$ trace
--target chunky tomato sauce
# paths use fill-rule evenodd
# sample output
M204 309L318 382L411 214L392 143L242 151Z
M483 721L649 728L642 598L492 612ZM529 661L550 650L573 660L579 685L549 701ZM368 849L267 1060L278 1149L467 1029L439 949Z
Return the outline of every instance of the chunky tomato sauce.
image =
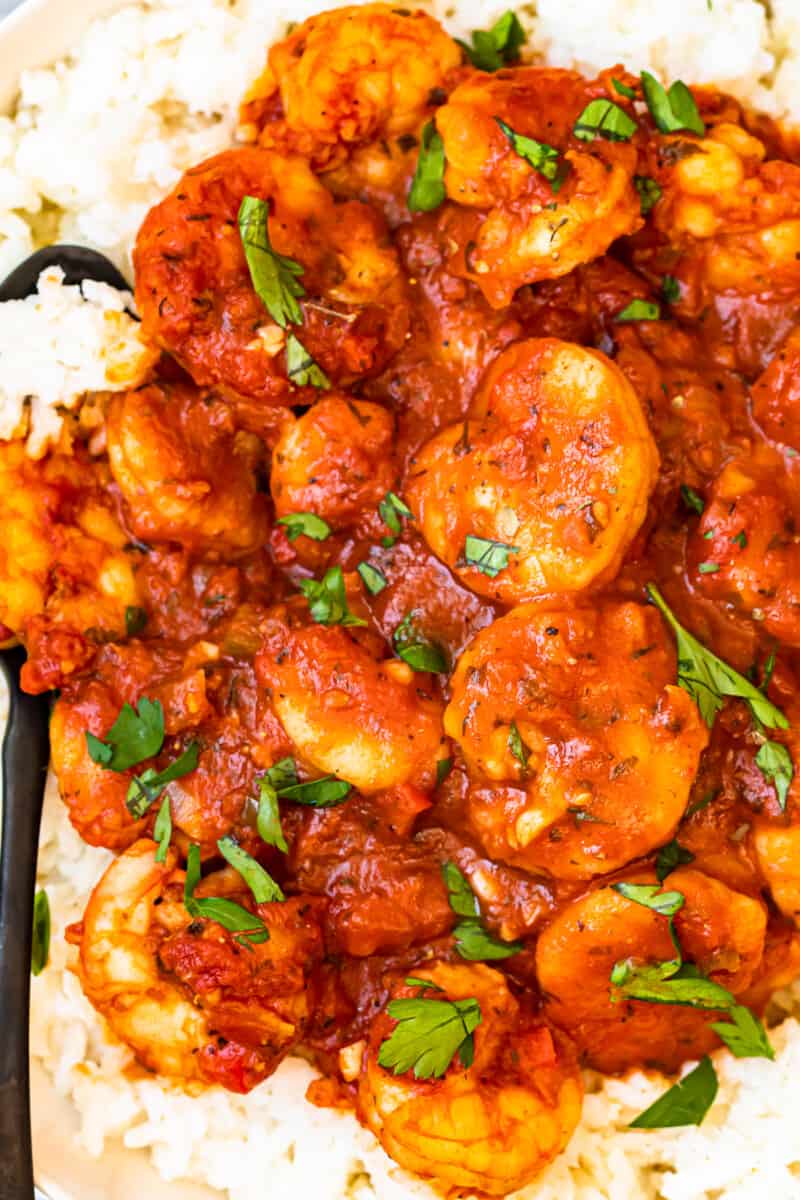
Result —
M377 4L315 16L274 48L242 111L248 144L195 167L145 219L134 255L143 337L164 352L151 381L138 391L101 400L102 429L75 420L47 458L32 462L17 442L0 445L0 508L6 519L0 634L26 644L25 688L58 691L51 728L54 769L73 825L87 841L117 853L72 936L85 993L149 1070L245 1092L294 1052L309 1055L325 1075L310 1098L353 1107L398 1162L440 1186L502 1196L529 1181L564 1147L581 1114L580 1064L613 1073L641 1066L673 1071L730 1041L718 1028L748 1009L757 1028L769 996L800 968L800 811L795 780L800 581L800 170L792 140L712 89L664 93L617 66L591 81L570 72L514 64L514 45L496 71L477 70L431 17ZM244 196L257 200L260 227L239 220Z

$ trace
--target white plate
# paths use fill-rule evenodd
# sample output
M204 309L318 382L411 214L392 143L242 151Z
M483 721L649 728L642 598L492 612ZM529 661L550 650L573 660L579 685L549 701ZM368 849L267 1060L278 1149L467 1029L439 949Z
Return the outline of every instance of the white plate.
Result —
M166 1200L219 1200L219 1193L203 1187L183 1183L166 1185L151 1166L146 1153L108 1144L102 1160L95 1160L75 1145L77 1117L71 1105L57 1093L39 1063L32 1063L32 1095L34 1154L36 1179L49 1200ZM85 27L95 18L123 6L126 0L29 0L0 23L0 112L7 112L13 104L21 71L42 66L64 55L75 45Z

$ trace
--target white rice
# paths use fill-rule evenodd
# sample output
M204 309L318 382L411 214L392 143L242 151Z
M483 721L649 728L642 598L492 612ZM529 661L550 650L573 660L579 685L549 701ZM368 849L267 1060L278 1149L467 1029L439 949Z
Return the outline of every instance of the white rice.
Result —
M23 75L17 115L0 119L0 277L42 241L74 240L101 248L129 273L131 244L145 211L173 184L184 169L229 144L235 135L238 99L263 62L263 45L280 35L287 17L298 21L322 5L318 0L151 0L93 24L69 60ZM51 899L54 923L51 963L32 986L32 1054L80 1118L79 1143L95 1157L116 1144L148 1151L164 1180L203 1182L236 1200L368 1200L434 1196L428 1187L393 1165L350 1114L313 1108L303 1098L313 1071L299 1059L287 1062L267 1083L243 1099L212 1088L193 1098L159 1079L126 1077L131 1054L112 1039L72 975L62 928L81 915L91 887L110 857L83 844L71 828L50 781L38 870ZM517 1195L532 1200L800 1200L800 1024L790 1015L772 1033L778 1060L737 1060L723 1050L716 1057L720 1095L701 1129L628 1131L628 1122L669 1085L663 1078L635 1074L623 1081L589 1079L583 1121L565 1153L537 1183ZM800 0L774 0L769 7L752 0L543 0L518 10L530 33L532 54L549 62L591 71L622 60L632 69L648 68L667 79L717 83L774 115L800 120ZM435 0L431 7L455 34L486 26L507 6L478 0ZM0 362L0 395L20 391ZM785 1013L800 1012L800 1003L789 993L782 998ZM11 400L0 418L15 429ZM64 380L57 402L77 392Z

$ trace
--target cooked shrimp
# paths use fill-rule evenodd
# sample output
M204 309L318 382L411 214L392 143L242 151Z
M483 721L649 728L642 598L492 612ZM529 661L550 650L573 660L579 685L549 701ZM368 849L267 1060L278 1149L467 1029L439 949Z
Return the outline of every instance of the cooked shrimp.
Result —
M524 284L561 276L604 253L616 238L634 232L641 224L639 199L632 182L637 160L633 144L603 140L581 141L572 132L577 119L591 99L607 96L605 81L588 82L575 72L550 68L520 67L489 74L475 73L457 87L436 114L436 126L443 139L446 160L445 185L449 198L475 212L454 217L452 232L458 248L453 258L460 273L475 281L495 308L508 304L516 290ZM516 151L497 121L502 121L512 132L544 144L546 150L560 155L551 161L562 186L543 175ZM611 91L610 97L618 104L621 98Z
M800 326L791 332L777 352L769 365L751 388L751 399L753 415L766 436L781 444L787 444L792 450L800 450Z
M272 319L253 286L236 222L242 199L249 194L269 202L268 234L274 250L302 266L303 322L297 331L306 350L326 373L340 383L380 369L404 341L408 318L398 259L379 216L358 201L337 205L301 158L284 158L266 151L248 148L226 151L187 173L170 196L150 212L140 229L135 252L137 302L143 318L143 333L178 359L200 386L220 385L236 396L269 405L287 404L294 388L287 374L286 333Z
M407 782L429 790L435 781L437 761L447 757L447 747L442 728L442 705L428 676L416 673L401 660L382 661L339 626L302 625L278 610L261 625L262 647L255 662L260 683L268 688L274 710L301 757L320 772L335 774L367 794Z
M617 994L610 981L613 965L628 958L645 965L673 960L676 953L665 917L605 886L592 891L563 909L538 940L536 955L537 974L545 997L545 1013L555 1024L568 1030L589 1064L599 1070L615 1072L643 1064L673 1071L685 1060L698 1057L720 1043L709 1024L721 1014L680 1006L627 999ZM685 960L697 964L711 979L736 995L748 989L763 958L767 911L762 901L737 892L698 871L682 868L667 876L661 888L682 893L686 901L673 920ZM626 882L656 883L654 873L644 870L626 876Z
M186 385L153 385L114 399L107 418L107 442L111 470L125 500L128 520L133 532L141 539L175 541L193 549L234 555L246 553L262 545L267 538L266 511L263 497L257 495L255 469L263 450L255 435L235 431L232 407L213 395L206 395Z
M109 498L101 493L102 471L78 452L74 457L55 455L35 461L27 456L23 441L0 442L0 523L4 532L0 548L0 626L20 635L32 619L46 612L49 621L76 631L99 630L119 636L125 631L125 608L138 602L132 562L124 550L127 539L114 514Z
M687 556L692 583L698 593L727 606L729 610L753 620L759 629L791 646L800 647L800 542L796 533L800 523L800 490L794 469L787 469L781 455L762 443L752 448L747 458L735 458L726 463L707 496L704 511L688 543Z
M246 128L255 125L262 145L304 154L319 168L329 168L342 161L348 151L364 142L392 139L417 132L429 114L450 73L460 65L462 55L457 45L431 16L420 10L406 10L379 3L335 9L312 16L270 49L267 69L248 94L241 115Z
M428 980L442 991L424 994L439 1000L476 999L483 1019L474 1033L475 1056L473 1065L465 1070L455 1059L443 1079L414 1079L410 1072L398 1078L378 1064L380 1045L392 1033L393 1021L385 1011L374 1020L363 1057L358 1094L358 1115L380 1140L387 1153L401 1165L434 1182L449 1195L467 1189L502 1197L532 1181L565 1147L581 1116L582 1086L579 1070L565 1041L517 1002L500 973L482 965L450 965L440 962L414 972L415 977ZM395 997L420 996L421 992L401 984L392 992Z
M269 940L246 947L212 920L189 916L182 903L183 872L176 870L177 854L171 849L163 865L155 861L156 843L142 838L111 864L93 891L81 926L79 976L86 996L108 1022L114 1034L130 1047L142 1065L153 1071L182 1079L219 1083L235 1092L248 1092L272 1072L301 1036L315 1003L312 974L323 949L310 902L303 898L254 906L243 892L237 895L237 903L253 912L269 930ZM195 895L215 894L212 876Z
M394 424L391 414L379 405L330 393L303 415L286 423L273 451L270 485L277 517L299 512L310 512L322 518L337 530L357 525L360 518L373 511L395 483L396 471L393 461Z
M609 872L670 839L683 813L708 734L693 701L673 683L676 672L674 651L653 608L605 601L588 610L563 610L531 605L519 607L478 633L460 659L451 680L451 699L444 716L445 731L459 744L473 773L468 818L491 856L535 872L546 871L565 879L582 879Z
M706 136L698 139L682 133L649 142L647 173L658 180L662 195L651 216L655 227L670 243L669 268L685 285L682 298L684 311L696 313L718 292L749 294L788 287L795 291L800 282L800 165L775 159L766 160L766 145L736 123L723 121L708 129ZM681 254L676 266L676 250Z
M657 452L636 394L615 365L599 352L553 339L534 339L513 344L490 367L473 407L474 419L442 431L419 452L412 464L406 494L430 546L474 591L511 604L549 593L578 591L612 578L645 517L658 466ZM501 560L486 567L480 560L487 543L502 543L506 549Z

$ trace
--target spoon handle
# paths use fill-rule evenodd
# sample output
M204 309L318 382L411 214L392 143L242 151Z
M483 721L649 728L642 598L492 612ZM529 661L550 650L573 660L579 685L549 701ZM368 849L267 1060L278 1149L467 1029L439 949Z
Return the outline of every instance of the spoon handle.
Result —
M35 889L37 847L48 756L48 699L26 695L19 689L19 672L25 653L20 648L0 654L0 663L9 685L10 709L2 751L3 806L0 857L0 1200L34 1200L29 1096L29 1048L28 1023L33 904Z

